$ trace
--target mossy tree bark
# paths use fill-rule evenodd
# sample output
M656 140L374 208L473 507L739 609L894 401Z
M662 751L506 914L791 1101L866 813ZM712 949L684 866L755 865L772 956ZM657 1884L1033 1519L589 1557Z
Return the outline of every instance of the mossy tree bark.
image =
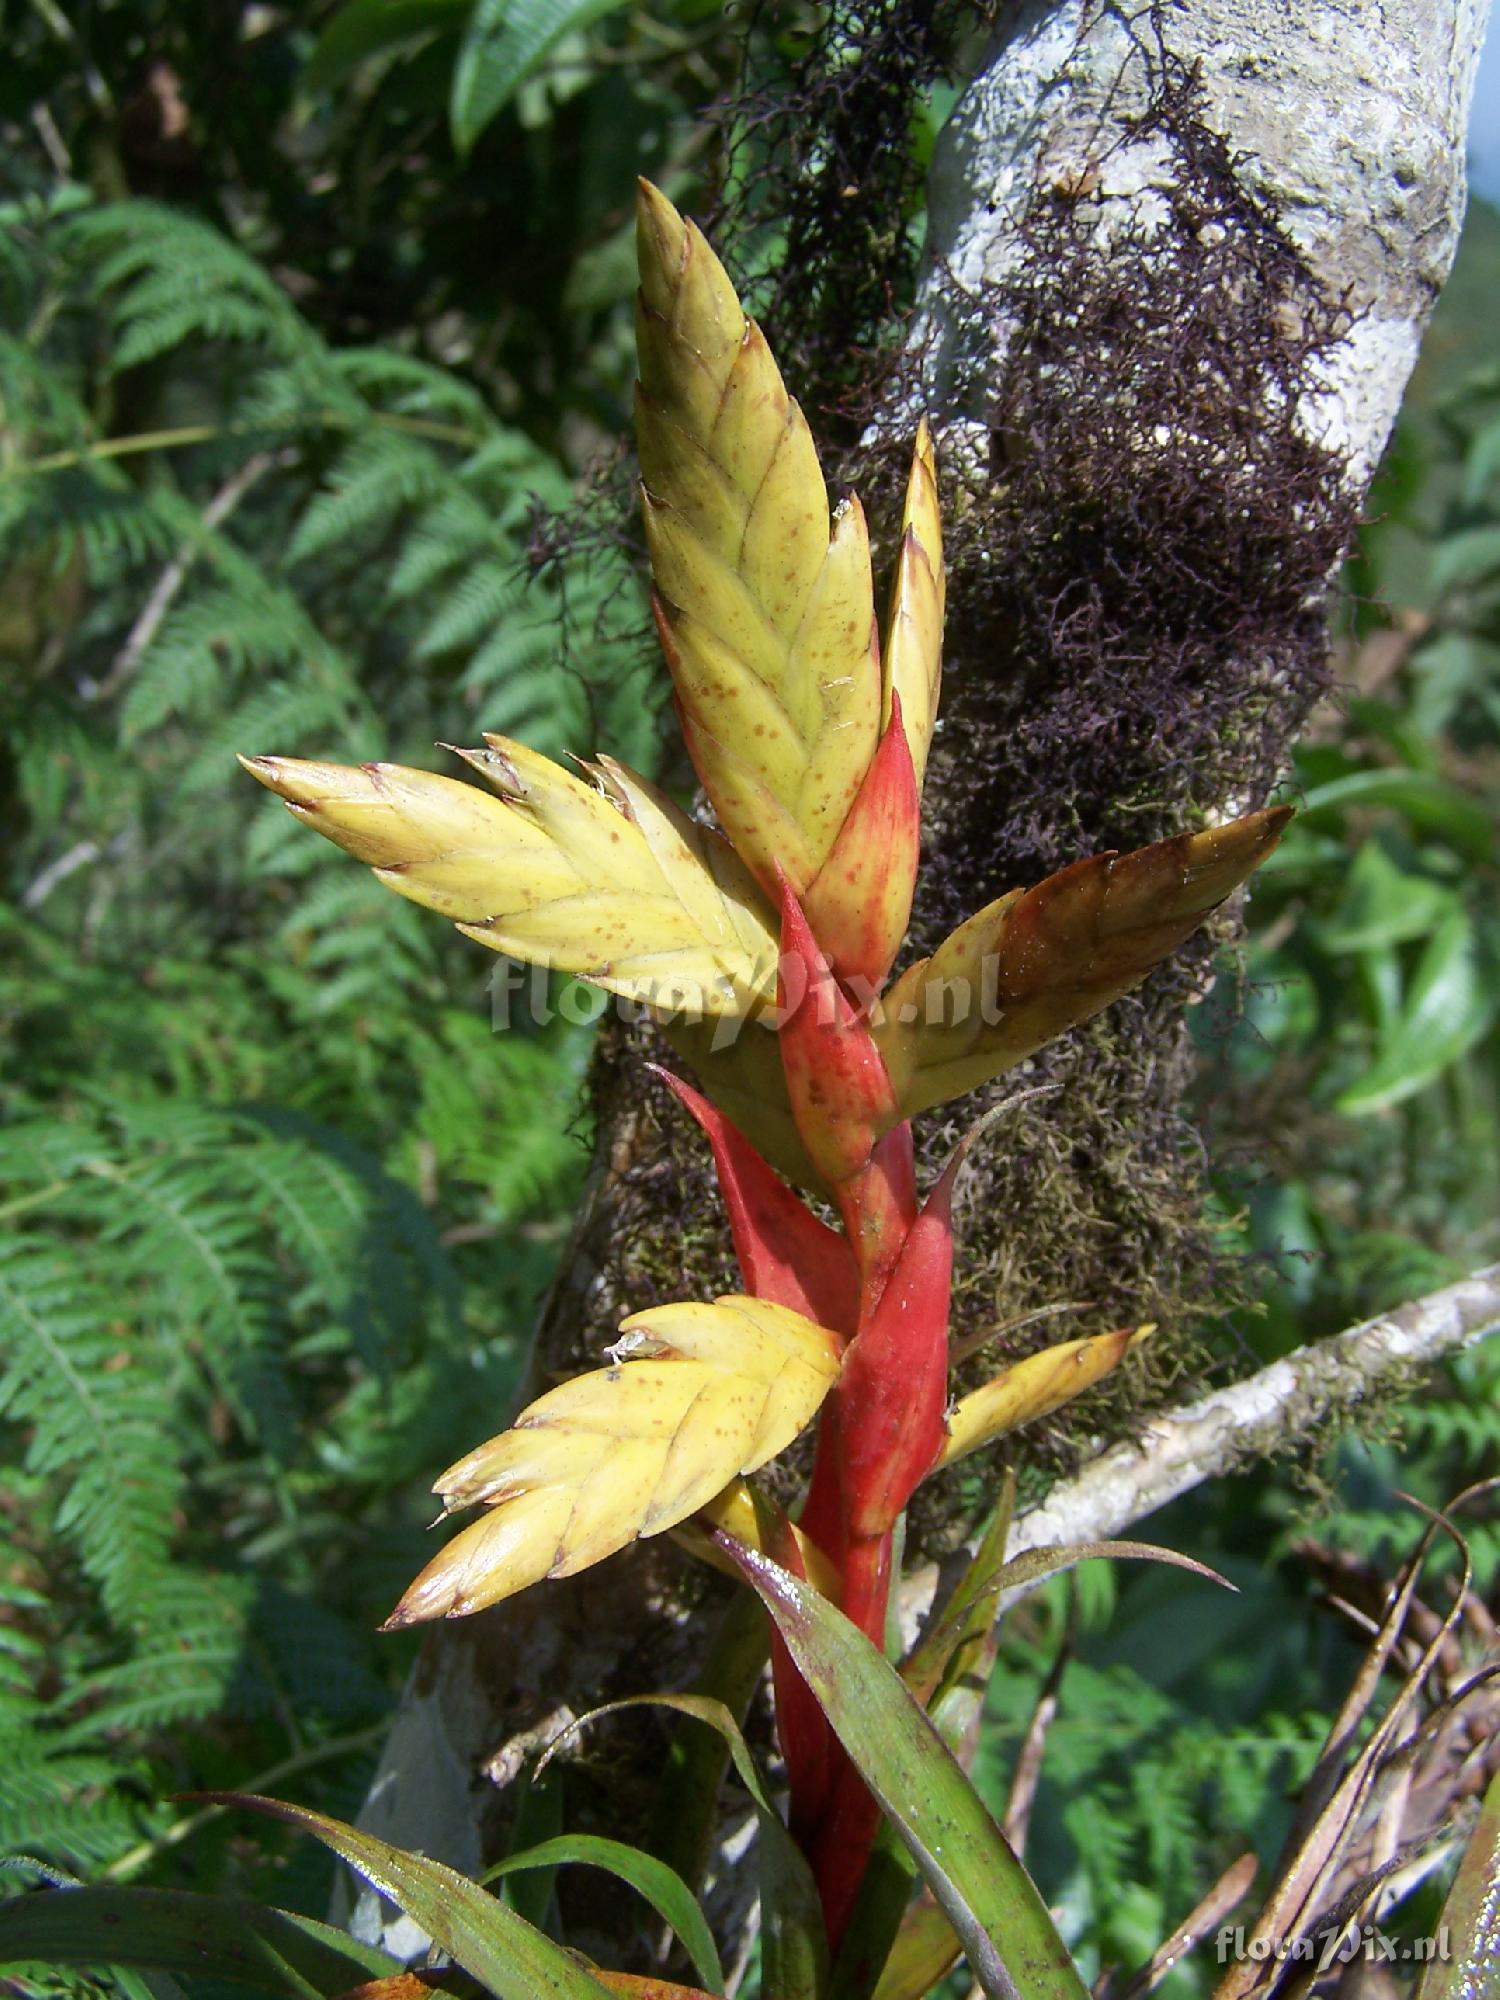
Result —
M1146 11L1059 0L1002 8L932 167L927 264L899 356L847 436L843 471L890 534L917 406L934 415L952 534L946 715L929 774L924 883L914 929L923 947L997 892L1099 848L1130 845L1261 802L1306 711L1328 684L1325 594L1390 430L1424 324L1453 256L1461 214L1467 113L1486 8L1468 0L1197 0ZM1215 1357L1198 1329L1220 1282L1201 1219L1201 1159L1182 1112L1192 1074L1183 1013L1204 990L1208 941L1033 1066L1024 1082L1053 1085L996 1129L960 1230L959 1324L968 1331L1058 1300L1098 1300L1097 1325L1150 1316L1162 1323L1153 1364L1088 1412L1092 1444L1126 1433ZM404 1700L363 1818L373 1831L476 1871L510 1812L506 1789L533 1747L600 1700L689 1682L704 1649L705 1587L670 1550L655 1545L432 1635ZM527 1393L599 1352L622 1313L662 1296L710 1295L731 1279L704 1147L640 1070L631 1038L611 1029L598 1057L599 1153L583 1216L537 1335ZM653 1771L639 1756L574 1782L571 1816L648 1815ZM928 1557L962 1540L976 1503L975 1487L937 1483L913 1528ZM1079 1454L1078 1435L1062 1424L1028 1444L1033 1482L1065 1476ZM619 1964L609 1905L597 1902L569 1939ZM789 384L799 390L798 327L776 327ZM885 24L897 42L923 8L892 3ZM950 1143L955 1124L931 1120L929 1157ZM820 432L817 356L807 414ZM858 168L834 156L819 171L846 178ZM358 1913L368 1933L384 1921L372 1902Z

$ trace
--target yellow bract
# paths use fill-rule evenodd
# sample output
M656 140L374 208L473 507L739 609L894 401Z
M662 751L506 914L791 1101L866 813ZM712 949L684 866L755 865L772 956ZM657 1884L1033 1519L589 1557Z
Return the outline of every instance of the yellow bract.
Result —
M1272 851L1291 812L1276 807L1197 834L1185 834L1121 855L1101 855L1072 865L1029 890L1013 892L984 908L949 936L932 956L910 967L885 995L875 1033L905 1118L981 1085L1141 983Z
M655 189L643 183L638 214L641 281L637 334L641 378L636 415L647 535L658 597L658 615L689 750L727 834L764 883L772 884L778 863L799 893L811 884L835 840L877 746L882 696L868 539L859 502L850 499L830 522L826 488L808 428L754 322L746 319L725 272L700 232Z
M481 1503L493 1511L455 1538L414 1582L387 1623L394 1625L469 1614L547 1577L573 1574L632 1542L675 1526L710 1501L735 1478L753 1471L788 1445L811 1420L840 1372L841 1344L836 1335L792 1310L736 1294L710 1303L689 1302L650 1309L624 1321L615 1365L570 1380L529 1405L511 1430L470 1452L435 1483L447 1510Z
M1111 1372L1133 1345L1155 1330L1149 1323L1135 1329L1125 1329L1053 1345L1014 1364L995 1379L960 1400L947 1418L947 1438L935 1470L945 1467L1071 1401Z
M885 646L883 720L889 719L893 689L899 699L919 797L939 703L945 596L941 520L936 482L936 463L929 425L924 416L919 425L905 499L901 543L893 582Z
M691 1553L738 1582L744 1579L738 1564L711 1539L708 1529L718 1529L746 1548L789 1566L782 1536L791 1544L802 1574L825 1596L837 1602L840 1592L839 1572L823 1551L758 1490L742 1479L733 1481L702 1508L693 1519L674 1530L674 1538Z
M666 1008L680 1005L712 1016L747 1015L774 1000L777 944L773 912L754 880L721 836L691 821L644 779L610 760L601 760L598 789L516 742L490 735L485 749L460 752L502 796L429 773L381 763L354 767L270 757L240 760L303 820L364 862L394 891L451 917L463 931L496 950L592 980L618 993Z

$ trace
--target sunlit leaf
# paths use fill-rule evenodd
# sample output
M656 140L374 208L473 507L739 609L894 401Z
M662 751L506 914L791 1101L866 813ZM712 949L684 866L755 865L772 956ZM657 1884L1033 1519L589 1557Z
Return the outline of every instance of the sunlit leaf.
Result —
M897 1674L863 1633L816 1592L761 1556L738 1551L744 1571L767 1605L800 1670L812 1688L855 1766L906 1843L962 1943L970 1968L993 2000L1085 2000L1086 1990L1037 1890L973 1787Z
M445 1952L500 2000L598 2000L606 1990L575 1959L489 1893L448 1866L394 1846L341 1821L308 1808L251 1794L217 1793L203 1796L213 1802L247 1808L306 1831L346 1861L407 1915Z
M1461 906L1459 891L1426 875L1402 867L1379 838L1364 842L1350 869L1334 915L1317 925L1318 940L1331 952L1356 952L1383 948L1429 935L1443 919Z
M577 1833L560 1835L509 1857L489 1870L482 1879L486 1882L501 1879L518 1871L549 1869L565 1864L585 1864L606 1871L638 1890L679 1939L701 1981L717 1993L723 1992L723 1972L716 1947L698 1903L680 1876L663 1861L624 1843L599 1836Z
M1394 1105L1424 1089L1477 1042L1495 1020L1497 999L1494 982L1482 966L1477 937L1467 915L1459 909L1446 918L1428 941L1405 996L1401 1015L1388 1032L1373 1066L1335 1101L1345 1114L1368 1113Z
M1301 807L1306 819L1315 829L1353 807L1386 807L1403 813L1412 823L1441 836L1474 859L1491 859L1496 847L1496 820L1479 802L1448 781L1431 773L1398 769L1379 769L1349 773L1309 788Z

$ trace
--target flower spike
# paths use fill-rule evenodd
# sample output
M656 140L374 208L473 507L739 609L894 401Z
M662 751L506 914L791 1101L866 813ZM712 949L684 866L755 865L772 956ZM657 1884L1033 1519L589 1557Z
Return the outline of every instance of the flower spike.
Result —
M859 502L850 499L830 521L826 488L808 428L754 322L745 317L721 265L701 234L649 183L641 183L638 213L639 260L637 432L658 628L674 681L685 742L730 840L769 892L779 867L800 893L812 882L832 847L876 750L883 700L868 539Z

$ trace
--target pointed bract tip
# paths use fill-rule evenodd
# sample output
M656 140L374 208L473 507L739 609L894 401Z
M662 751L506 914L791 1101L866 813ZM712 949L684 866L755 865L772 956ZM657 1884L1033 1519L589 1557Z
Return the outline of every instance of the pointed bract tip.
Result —
M668 197L656 185L642 177L638 181L636 212L637 255L642 294L648 306L661 313L670 305L669 287L677 278L685 252L689 226Z
M398 1631L416 1624L454 1615L454 1607L458 1600L457 1590L451 1582L444 1588L435 1589L428 1573L435 1565L430 1563L427 1570L416 1578L377 1630L383 1633Z
M338 771L335 767L307 760L275 756L247 756L237 753L237 760L249 775L278 796L293 812L312 812L331 794L335 794L339 788L329 782L329 774Z

